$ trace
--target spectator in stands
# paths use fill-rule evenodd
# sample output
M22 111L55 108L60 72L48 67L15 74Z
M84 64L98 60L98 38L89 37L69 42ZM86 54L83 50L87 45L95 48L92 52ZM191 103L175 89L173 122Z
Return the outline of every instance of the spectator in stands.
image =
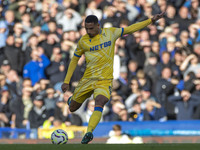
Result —
M133 60L130 60L128 64L128 81L130 82L132 78L136 77L137 69L138 71L138 66L137 61Z
M189 10L189 14L190 12L191 19L199 19L200 18L200 14L199 9L200 11L199 2L198 0L188 0L190 1L186 1L184 4L184 6L188 8Z
M144 70L143 68L145 74L149 77L152 84L152 87L155 87L155 84L159 76L158 77L157 69L156 69L158 65L158 58L156 54L152 52L149 54L149 58L147 60L147 64L144 68ZM152 91L153 93L153 90Z
M129 121L143 121L144 117L143 110L141 109L140 102L137 100L133 102L131 109L129 109L128 117Z
M175 85L179 84L177 79L172 79L171 76L172 72L171 74L171 69L169 67L165 67L165 69L164 67L162 71L162 75L161 77L156 84L155 91L156 98L163 108L164 107L166 109L168 116L169 118L169 116L173 118L175 114L173 113L175 113L174 106L174 105L170 103L172 102L168 102L168 96L174 94L174 89Z
M160 49L160 45L158 41L154 41L153 43L152 41L152 51L155 55L156 54L158 61L160 61L159 53Z
M153 14L159 13L165 10L166 10L166 8L167 2L164 0L159 0L155 2L152 6L153 10Z
M121 46L122 44L121 48L123 45L126 54L127 56L127 61L131 59L131 56L129 56L130 54L129 49L133 43L132 44L133 40L133 35L127 34L129 35L123 36L122 40L123 39L121 43L122 43ZM120 28L124 28L129 26L130 22L128 19L122 19L120 22L119 26Z
M58 49L54 48L53 50L53 53L51 57L51 63L48 67L47 66L46 73L49 78L51 83L54 85L57 83L62 82L64 80L67 68L66 60L65 62L62 58L62 53L59 47Z
M197 80L197 78L195 74L193 73L195 72L189 72L184 78L184 89L190 92L191 93L193 93L195 90L195 82L198 83L196 80Z
M200 28L199 25L198 25L194 23L192 24L190 24L188 28L189 32L189 41L188 41L190 45L196 44L194 43L196 42L200 42L200 36L199 31L200 33L199 28Z
M60 24L58 24L56 28L56 31L59 38L61 39L63 32L63 26Z
M134 0L128 0L126 6L127 11L128 9L127 17L130 22L134 22L139 15L139 11L136 6L136 1Z
M122 19L129 19L127 18L128 10L126 8L127 1L121 0L118 1L116 0L114 1L113 2L113 6L115 6L117 10L116 12L116 16L118 16L118 18L121 22ZM119 24L118 25L119 27Z
M54 20L50 20L48 23L48 31L49 29L48 33L55 33L58 37L58 34L56 30L57 25L55 21Z
M146 102L144 111L143 112L143 121L151 120L166 121L167 119L167 114L164 108L165 107L163 107L158 103L154 101L156 100L148 99Z
M46 95L44 99L44 104L46 108L50 113L50 116L54 116L55 109L56 105L57 98L55 94L55 92L53 88L54 87L49 86L46 90Z
M50 81L47 79L41 78L43 79L38 80L40 81L36 83L40 84L39 85L39 87L35 94L38 95L38 94L44 96L45 98L47 88L48 88L49 85L50 87Z
M194 112L194 108L198 105L200 104L199 95L195 95L190 93L190 92L186 90L182 90L180 96L172 96L168 97L168 100L177 106L178 110L177 116L176 119L179 120L192 120L193 118Z
M136 77L137 77L139 86L141 89L145 87L145 88L150 89L151 85L151 82L147 75L146 75L142 69L138 70Z
M109 6L104 8L106 9L103 10L103 16L101 21L100 21L102 26L106 23L110 23L114 26L118 26L118 25L120 22L119 18L118 20L116 14L117 10L116 7L115 7L112 5Z
M153 10L150 3L146 2L143 7L143 11L145 12L141 13L144 15L139 19L141 20L145 20L143 19L148 18L152 16L153 14L152 15L153 11Z
M11 99L12 101L8 87L5 85L1 88L0 93L1 93L0 100L0 126L2 127L6 127L4 126L8 127L10 126L10 122L12 113L9 106Z
M14 29L13 27L14 33L13 34L15 39L18 38L20 38L24 40L24 42L26 38L24 33L23 32L23 27L22 23L18 22L16 24L15 22Z
M87 4L87 7L85 13L86 16L91 15L96 15L99 20L103 19L102 18L102 10L98 9L97 8L97 2L92 0L89 0Z
M154 42L154 41L158 41L159 37L158 39L159 33L156 26L155 25L151 25L148 27L150 30L149 32L150 36L150 40Z
M117 90L118 94L123 97L124 100L128 95L128 87L129 89L128 84L128 70L126 66L122 66L120 69L120 75L119 79L117 79L118 84L119 82L119 86Z
M28 119L29 114L33 106L32 100L31 96L32 92L33 89L32 89L31 85L25 83L28 83L28 80L25 81L27 82L24 82L24 87L22 89L22 95L17 97L16 99L11 102L10 106L13 114L12 113L12 118L11 127L14 128L27 128L29 126Z
M38 38L36 34L32 34L27 40L27 43L25 51L25 61L24 59L25 63L25 64L29 62L31 59L31 54L32 50L37 48L39 43Z
M128 54L126 47L126 39L124 38L121 38L117 39L115 44L115 48L120 58L120 62L121 66L125 65L123 66L127 65L129 57L126 57Z
M191 45L189 45L189 35L188 31L184 30L180 33L179 39L180 37L180 42L183 47L185 47L185 48L188 52L189 54L192 50Z
M7 75L7 79L6 82L10 90L10 94L12 98L16 98L16 97L21 95L21 91L20 91L22 88L23 79L19 76L15 70L10 70Z
M74 42L72 42L70 41L66 39L62 41L61 44L61 49L63 54L63 58L65 59L68 64L69 62L69 61L72 57L72 50L73 52L72 48L73 49L75 45ZM64 34L69 34L65 32Z
M172 5L168 5L166 11L166 21L167 25L171 25L171 24L175 23L175 18L177 17L176 14L176 8Z
M28 119L30 122L30 128L32 129L36 129L43 124L44 121L50 117L50 115L45 106L44 107L44 103L43 96L39 95L37 95L33 100L33 104L34 104L32 109L31 110L29 114Z
M117 125L113 125L112 129L109 133L110 138L108 139L106 143L109 144L128 144L132 143L132 140L127 136L129 135L123 134L122 135L122 130L120 125L116 124Z
M16 21L21 21L21 15L25 13L26 11L27 6L26 8L26 2L24 1L20 1L18 2L14 0L13 2L8 5L8 9L13 11L16 19Z
M129 119L128 112L126 108L122 109L119 113L120 121L128 121Z
M180 31L184 30L188 30L187 29L191 22L192 24L192 22L189 18L188 20L189 13L188 8L187 8L183 6L179 9L179 15L176 19L177 23L178 22L180 26Z
M0 70L0 72L4 74L5 75L9 74L8 73L11 69L10 62L6 59L4 60L3 60Z
M180 70L180 65L182 64L184 57L184 56L181 51L182 50L177 50L175 53L174 58L171 62L172 66L171 64L172 68L171 66L172 74L172 76L178 79L181 79L182 77L182 72Z
M4 60L5 58L11 60L12 57L13 59L12 55L13 56L12 54L13 50L15 47L14 46L15 40L13 35L8 35L7 39L6 40L6 46L4 47L4 51L3 56L4 54ZM17 62L19 61L15 62L16 63L19 63ZM15 50L14 53L16 52ZM17 59L16 57L15 59ZM18 64L14 64L16 65Z
M22 49L23 42L21 38L15 38L14 48L11 55L11 52L9 55L11 56L7 58L11 59L9 61L11 64L12 69L16 70L18 73L19 74L21 75L22 73L24 63L24 59ZM16 57L13 57L13 54L17 54L15 55L14 56Z
M131 91L130 90L130 95L127 95L129 96L125 99L125 103L127 108L130 107L130 102L128 105L127 102L129 101L130 99L130 101L134 99L139 95L140 95L140 90L137 78L135 78L135 77L131 79L130 83L130 87Z
M129 50L130 58L137 61L138 65L138 68L142 68L144 64L145 60L145 56L144 51L143 51L141 46L140 45L141 38L141 34L139 31L134 33L134 38L132 42L134 42L134 44L131 44L129 48Z
M20 97L22 94L22 89L25 87L32 87L32 84L30 79L28 78L24 79L20 76L18 76L15 78L15 82L17 82L17 92Z
M23 27L23 32L25 33L24 36L25 40L26 38L27 40L32 33L32 29L31 18L31 14L29 13L24 13L21 18L21 22Z
M15 19L14 12L11 10L6 10L5 15L5 20L4 21L6 25L6 29L8 29L5 31L9 33L7 34L13 34L14 30L13 32L13 28L15 24Z
M21 48L22 44L22 40L17 38L15 41L14 36L10 35L9 35L6 42L6 47L4 48L4 52L6 59L10 62L11 68L15 70L21 75L22 71L23 63L22 50Z
M176 22L175 22L170 25L170 26L172 30L172 34L174 35L177 40L180 40L179 35L180 37L180 31L179 24Z
M47 36L47 40L43 42L42 42L41 46L43 47L45 51L45 54L50 60L53 50L54 47L59 46L58 42L60 42L60 40L55 33L49 33Z
M174 57L176 49L176 45L175 44L176 40L175 36L171 36L167 38L166 51L168 51L170 54L170 59L172 60Z
M180 67L180 70L183 71L184 71L184 76L186 76L186 74L190 72L194 72L196 74L198 70L199 66L200 68L200 62L199 64L198 58L196 54L190 54L183 62Z
M141 108L144 109L146 108L146 102L150 99L156 102L157 102L157 100L153 95L150 88L146 86L142 88L141 91L142 102L141 103Z
M33 85L41 79L44 78L46 78L45 71L46 68L50 63L49 59L43 54L40 54L37 49L33 49L31 54L32 60L30 61L24 66L23 75L24 78L30 78L32 82L32 86Z
M77 30L78 25L82 22L82 19L79 13L74 10L70 8L68 8L63 14L59 13L61 14L58 13L56 17L56 21L57 23L62 25L63 27L63 31L68 31L72 30L77 31L78 29Z
M46 11L42 11L42 13L37 19L39 20L37 21L41 26L41 31L49 32L48 31L48 22L49 22L51 18L50 19L50 14Z
M122 110L125 109L125 105L120 101L118 100L113 101L111 102L112 106L110 112L104 116L104 120L107 121L121 121L121 119L119 115Z
M28 119L29 122L27 123L30 123L29 127L31 130L31 138L37 138L37 128L38 128L42 125L44 121L48 119L48 120L52 120L54 118L50 117L50 114L44 105L43 95L42 97L42 95L38 95L34 98L33 102L33 106L29 114Z
M161 73L161 70L162 72L163 68L168 67L172 69L176 69L175 65L171 62L170 57L170 55L171 57L170 52L164 51L161 55L161 61L158 63L157 68L157 72L160 77Z

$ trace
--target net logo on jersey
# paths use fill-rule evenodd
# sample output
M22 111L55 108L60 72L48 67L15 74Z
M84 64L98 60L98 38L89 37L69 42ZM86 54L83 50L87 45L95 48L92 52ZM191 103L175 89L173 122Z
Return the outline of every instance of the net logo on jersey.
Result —
M109 42L105 42L98 45L96 45L92 47L90 47L90 51L93 51L101 49L106 47L111 46L111 41L107 41Z

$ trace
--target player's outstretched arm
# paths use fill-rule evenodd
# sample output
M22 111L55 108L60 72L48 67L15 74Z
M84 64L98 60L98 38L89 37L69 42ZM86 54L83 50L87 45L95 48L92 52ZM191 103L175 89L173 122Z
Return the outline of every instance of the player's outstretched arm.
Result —
M124 29L124 33L122 34L132 34L134 32L144 28L145 27L152 23L154 23L158 20L164 16L165 12L161 12L163 13L157 14L151 18L148 19L144 21L133 24L125 28Z
M73 56L70 62L66 76L64 80L64 82L61 87L62 91L65 92L69 89L69 83L73 74L74 71L77 65L78 61L80 58L81 57Z

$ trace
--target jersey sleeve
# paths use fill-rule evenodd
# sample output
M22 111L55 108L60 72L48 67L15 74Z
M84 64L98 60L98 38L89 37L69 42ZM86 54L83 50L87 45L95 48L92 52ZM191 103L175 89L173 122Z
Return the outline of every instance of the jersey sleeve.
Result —
M79 58L80 57L73 56L70 62L66 76L65 75L64 83L69 84L72 76L74 72L74 71L76 68Z
M133 24L129 26L124 28L124 30L123 34L131 34L141 29L142 29L152 23L152 20L151 19L147 19L147 20Z
M74 55L77 57L81 57L81 56L84 52L83 45L82 44L82 40L79 40L77 47L75 50Z
M109 28L110 30L113 34L113 35L116 39L122 36L124 32L124 28L118 28L113 27Z

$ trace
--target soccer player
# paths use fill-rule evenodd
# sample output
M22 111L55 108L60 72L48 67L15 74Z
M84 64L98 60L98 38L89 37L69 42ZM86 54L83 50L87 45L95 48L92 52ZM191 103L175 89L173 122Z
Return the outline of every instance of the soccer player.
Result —
M113 68L114 51L115 45L115 41L120 37L126 34L130 34L143 28L152 23L154 23L158 20L163 17L165 12L160 13L162 14L157 14L151 18L146 20L129 26L125 28L117 28L113 27L109 28L101 28L98 20L95 15L90 15L86 17L85 22L85 27L87 34L81 37L79 41L76 49L69 65L67 74L61 87L63 92L65 92L69 89L69 85L71 77L75 69L79 59L84 53L86 61L86 69L84 74L73 94L73 96L68 99L68 103L70 111L73 112L77 110L82 104L85 100L93 94L95 101L95 106L94 111L90 118L88 125L87 132L84 136L81 142L83 144L87 144L94 138L92 133L96 127L99 122L101 118L104 105L109 101L112 90Z

